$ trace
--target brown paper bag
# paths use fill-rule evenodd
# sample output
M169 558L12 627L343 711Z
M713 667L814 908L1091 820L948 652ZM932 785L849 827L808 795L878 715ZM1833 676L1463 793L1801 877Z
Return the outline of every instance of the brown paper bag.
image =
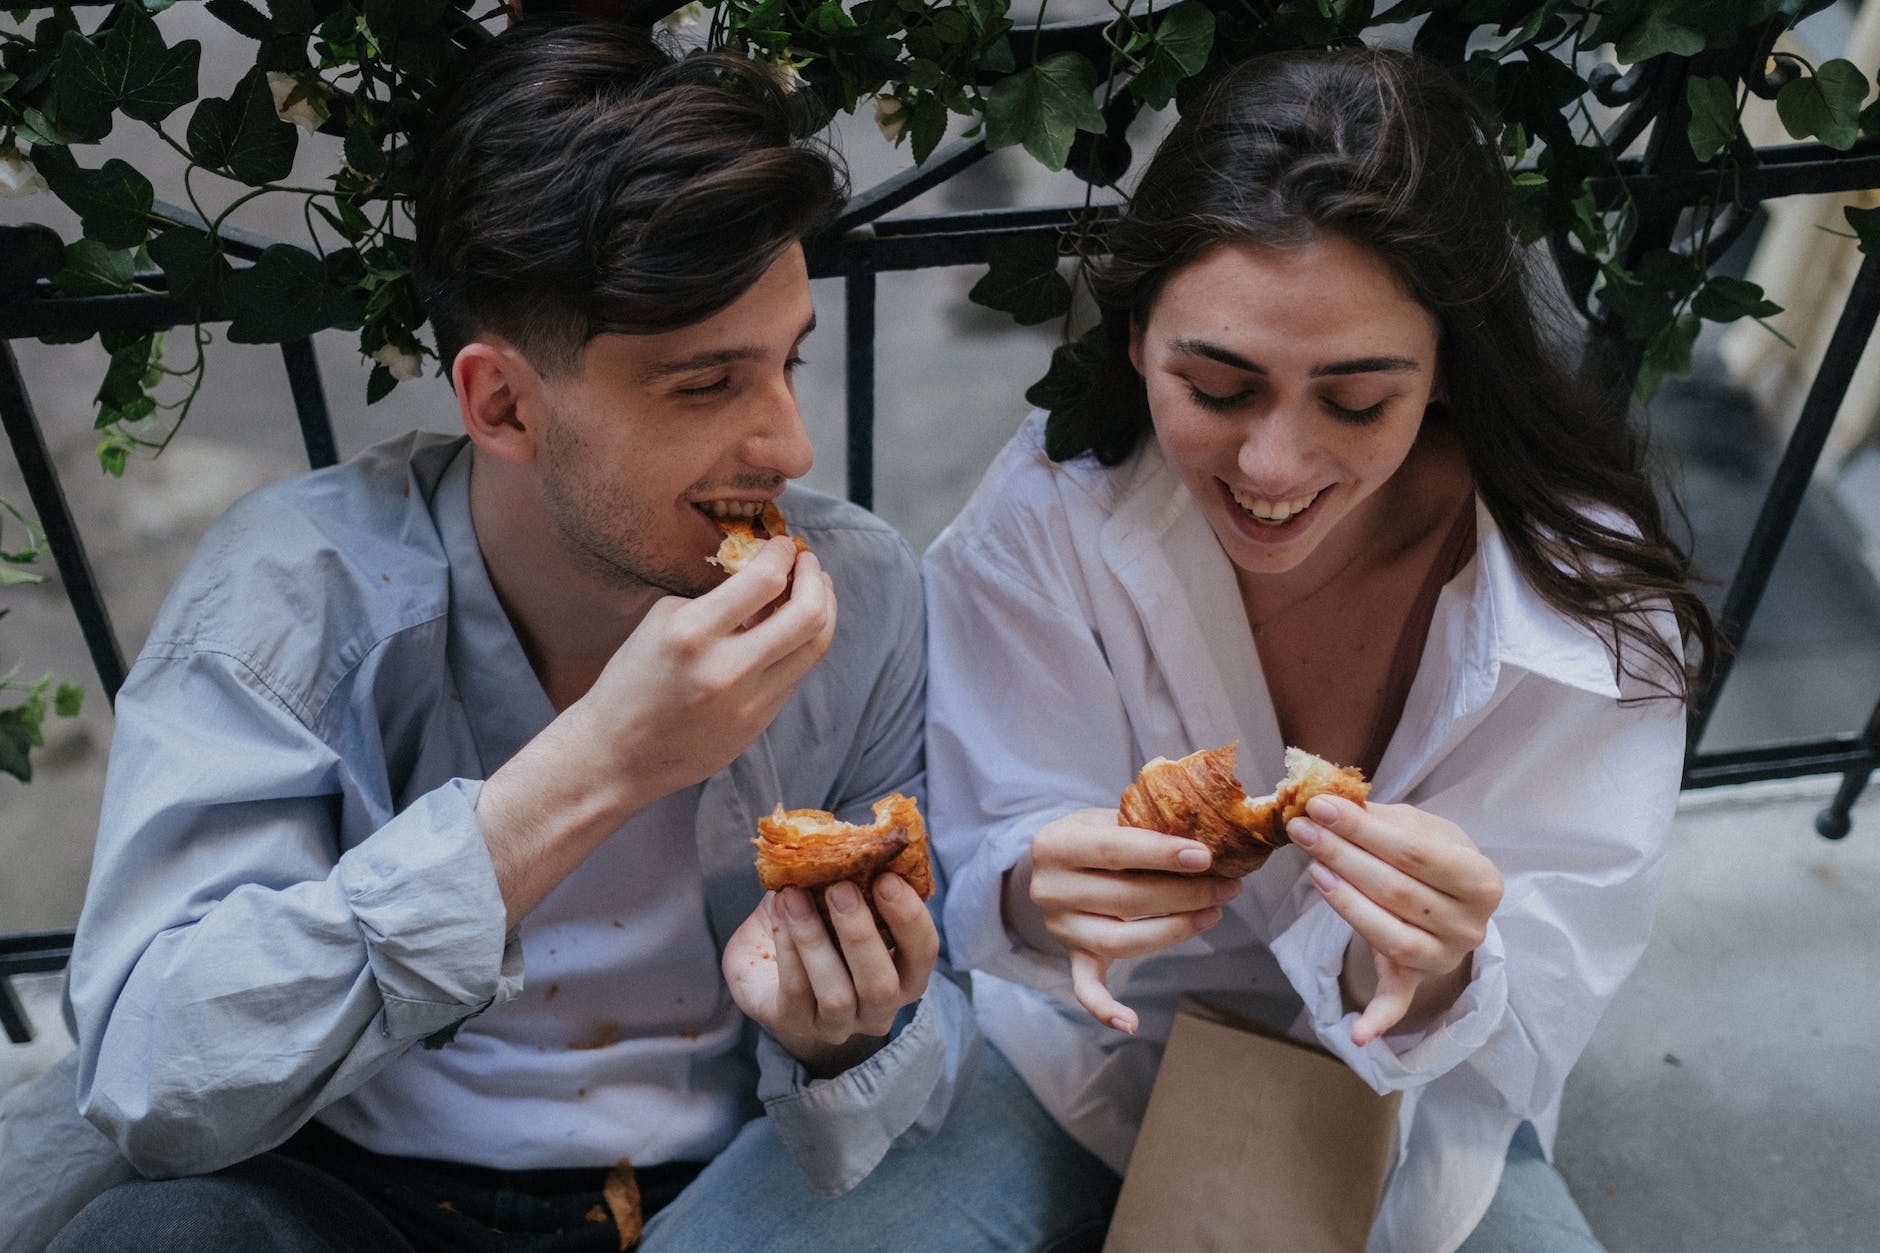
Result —
M1362 1253L1376 1214L1394 1141L1400 1093L1378 1096L1330 1052L1283 1037L1214 1007L1183 999L1128 1168L1103 1253L1199 1253L1216 1250L1245 1253Z

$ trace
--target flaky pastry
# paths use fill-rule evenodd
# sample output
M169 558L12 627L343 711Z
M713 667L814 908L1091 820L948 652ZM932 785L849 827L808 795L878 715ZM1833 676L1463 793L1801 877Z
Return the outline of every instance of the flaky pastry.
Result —
M755 558L769 539L780 536L791 538L799 552L808 551L808 545L800 535L789 535L783 516L775 501L769 501L755 518L728 519L716 523L726 535L715 554L705 560L721 567L728 573L736 573Z
M1212 873L1237 878L1259 867L1272 850L1289 842L1285 824L1304 814L1306 803L1316 795L1333 794L1362 803L1370 788L1361 771L1336 764L1295 747L1286 748L1286 775L1271 795L1250 798L1234 774L1235 742L1219 749L1202 750L1175 761L1158 757L1145 765L1120 798L1119 815L1123 824L1193 839L1207 845L1214 854Z
M847 879L866 892L876 876L885 872L900 874L923 900L934 891L924 820L914 799L896 792L873 802L874 821L868 825L842 822L826 811L815 809L784 810L781 805L758 821L756 868L763 886L770 891L792 886L814 890Z

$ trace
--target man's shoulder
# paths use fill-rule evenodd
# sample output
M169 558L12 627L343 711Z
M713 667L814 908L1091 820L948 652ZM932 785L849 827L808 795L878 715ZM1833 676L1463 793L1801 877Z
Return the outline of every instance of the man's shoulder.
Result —
M822 563L839 577L844 566L859 566L878 571L918 568L912 551L902 534L878 516L855 503L806 487L791 485L779 501L791 533L800 534Z
M430 513L430 497L462 441L416 432L374 446L344 463L261 487L238 501L209 529L163 605L143 652L174 656L202 649L271 656L279 666L307 667L311 660L298 652L352 652L405 626L441 615L448 608L448 560Z

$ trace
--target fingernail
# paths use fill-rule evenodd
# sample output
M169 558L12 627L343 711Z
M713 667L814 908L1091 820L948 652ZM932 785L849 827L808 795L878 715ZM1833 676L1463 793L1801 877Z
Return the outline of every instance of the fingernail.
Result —
M844 913L852 912L860 907L862 903L859 891L853 883L843 881L826 888L825 899L832 910Z
M913 889L898 874L884 873L876 879L872 889L876 899L884 904L899 900L905 901L905 894L912 893Z
M783 902L785 910L792 917L799 920L810 918L814 912L806 894L800 891L789 891L781 894L779 899Z
M1120 1014L1111 1018L1108 1024L1114 1029L1125 1034L1134 1034L1136 1026L1128 1019Z
M1309 873L1315 885L1323 892L1330 892L1336 884L1336 879L1332 872L1322 865L1314 863L1309 869Z
M1221 911L1216 907L1197 912L1194 916L1195 920L1195 928L1197 932L1206 930L1218 924L1223 916Z
M1332 823L1337 821L1343 813L1338 800L1331 796L1315 796L1307 803L1306 810L1311 817L1322 823Z
M1286 826L1288 834L1293 841L1304 848L1311 848L1318 843L1323 833L1322 829L1306 818L1296 818Z
M1242 886L1240 880L1224 880L1215 887L1215 898L1217 902L1224 903L1232 900L1239 895Z
M1177 866L1186 870L1203 870L1210 866L1212 861L1211 854L1204 849L1192 848L1187 848L1180 851L1176 857Z

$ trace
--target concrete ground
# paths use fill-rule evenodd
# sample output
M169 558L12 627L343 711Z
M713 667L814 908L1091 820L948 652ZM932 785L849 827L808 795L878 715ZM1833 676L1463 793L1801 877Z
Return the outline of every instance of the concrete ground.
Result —
M1677 821L1658 931L1637 974L1619 995L1568 1088L1559 1160L1598 1233L1616 1253L1863 1249L1880 1246L1880 1143L1868 1126L1880 1089L1860 1052L1880 1031L1871 973L1880 955L1880 800L1868 796L1844 844L1821 841L1810 825L1833 780L1811 780L1688 795ZM198 534L236 496L300 465L278 353L218 342L197 410L170 452L107 481L91 461L90 399L105 364L95 346L15 345L131 652ZM946 523L1023 412L1021 391L1042 372L1054 329L1023 330L963 299L976 274L955 270L883 276L878 297L878 510L920 548ZM1838 496L1826 486L1812 495L1708 742L1713 747L1853 729L1880 697L1880 598L1862 554L1876 551L1880 491ZM0 674L17 660L29 676L51 671L94 688L82 718L51 723L33 784L0 778L0 933L71 925L82 897L110 723L59 586L0 592ZM1670 393L1657 408L1660 443L1681 467L1703 563L1727 577L1774 460L1737 399L1710 375ZM348 335L326 332L317 342L343 454L414 425L450 431L456 419L449 391L435 379L405 386L376 407L363 405L365 371ZM799 390L820 456L811 484L841 492L842 293L838 283L816 284L822 328L810 342ZM1056 202L1081 195L1074 184L1031 176L1022 156L1002 154L907 210ZM30 1046L0 1045L0 1090L48 1063L64 1045L56 1018L57 977L35 977L19 984L43 1038ZM845 134L859 187L904 163L862 123ZM259 201L241 225L288 239L301 236L297 216ZM194 6L176 6L163 18L172 35L214 39L216 25ZM71 233L46 200L0 200L0 222L45 220ZM224 91L240 65L209 46L203 59L204 91ZM25 501L11 457L0 456L0 500ZM119 156L135 138L134 129L107 145ZM181 188L159 184L158 196L180 201Z

